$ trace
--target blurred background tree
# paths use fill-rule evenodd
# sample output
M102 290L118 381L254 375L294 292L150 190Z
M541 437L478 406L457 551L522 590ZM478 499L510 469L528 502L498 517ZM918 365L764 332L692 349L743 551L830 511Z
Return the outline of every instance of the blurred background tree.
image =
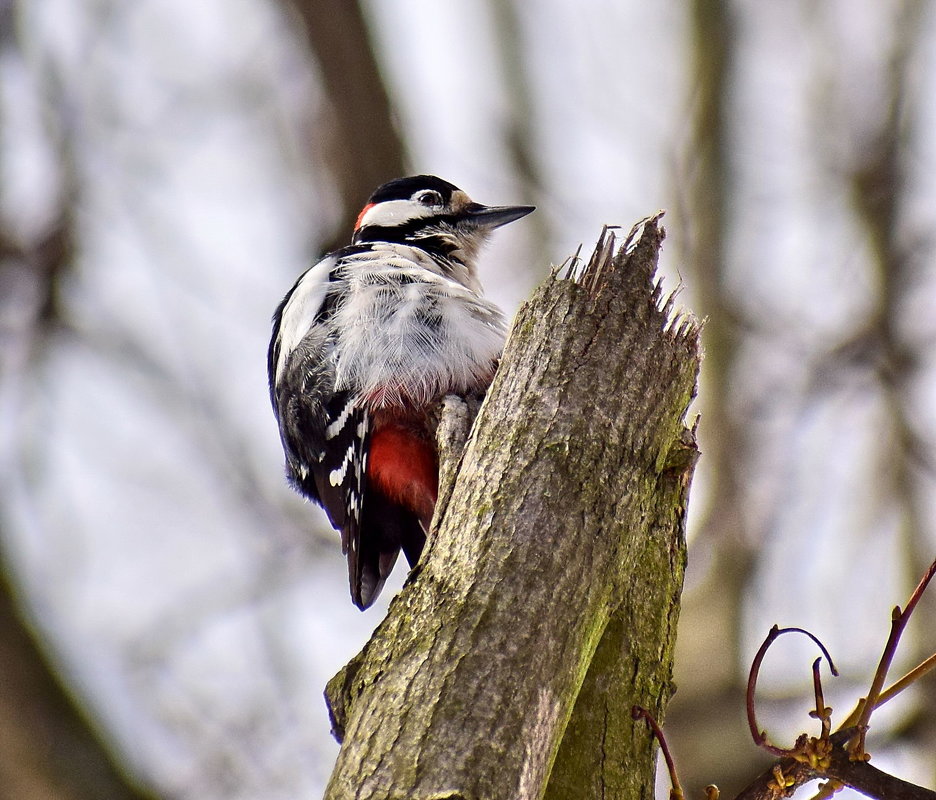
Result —
M690 515L690 570L681 624L676 696L667 725L687 786L716 782L729 794L755 772L759 756L747 739L740 692L748 661L771 623L804 625L823 638L845 675L826 689L831 706L843 713L868 680L894 604L902 601L936 548L934 517L936 134L936 13L924 0L757 3L717 0L567 3L291 0L5 1L0 6L0 527L4 574L0 612L0 779L9 787L18 765L50 775L14 796L276 798L320 795L335 755L320 693L328 677L361 646L382 615L350 607L338 542L320 514L286 488L263 374L270 313L297 275L323 250L348 239L350 221L375 185L400 173L431 172L453 181L484 203L535 202L537 224L505 230L488 251L482 277L489 294L511 312L549 267L595 239L602 223L626 225L660 207L670 210L666 272L687 305L708 318L700 412L702 453ZM920 784L935 782L936 696L931 682L874 720L874 762ZM772 650L765 669L763 714L776 738L799 731L809 700L809 652L790 641ZM933 646L932 632L919 623L906 639L904 664ZM49 708L49 725L24 725L26 709ZM36 677L28 693L13 675Z

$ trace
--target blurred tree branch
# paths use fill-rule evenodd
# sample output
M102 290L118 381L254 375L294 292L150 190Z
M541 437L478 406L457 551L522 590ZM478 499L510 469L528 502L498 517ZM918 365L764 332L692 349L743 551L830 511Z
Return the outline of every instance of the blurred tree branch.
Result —
M99 800L143 800L154 797L124 773L109 748L59 674L41 637L20 605L6 551L0 545L0 794L19 800ZM74 263L75 170L68 147L60 141L59 165L62 188L51 222L31 237L13 229L5 217L0 217L0 314L3 324L0 358L0 375L6 383L15 379L61 319L59 294L63 278ZM12 4L0 8L0 56L13 60L21 58Z
M864 132L871 144L861 148L861 159L853 164L847 179L859 221L867 232L878 299L866 329L837 350L854 353L856 347L874 370L885 397L892 424L892 446L887 449L888 468L884 472L891 476L889 491L900 510L909 572L913 575L928 558L917 469L921 466L921 456L930 450L917 433L912 415L911 393L923 355L906 336L904 320L906 302L915 292L920 257L906 243L906 206L910 196L910 148L918 126L919 104L911 88L911 75L922 44L923 16L927 5L919 0L901 2L892 30L887 73L885 107L880 118L871 120L872 130Z
M706 315L706 362L703 374L706 460L713 482L711 498L698 530L700 545L720 538L706 567L706 580L685 596L677 676L682 690L671 708L669 728L677 739L702 740L687 760L692 777L721 775L732 791L740 775L734 746L708 747L703 744L714 736L735 736L740 728L726 717L740 705L736 665L742 662L740 612L758 554L754 548L769 530L751 530L743 515L750 506L743 490L753 454L748 424L731 409L742 375L737 364L753 331L796 346L797 331L766 319L743 318L736 313L726 281L726 243L732 235L731 196L737 159L731 145L734 138L750 141L732 128L732 120L745 118L732 109L735 65L740 48L769 16L718 0L694 0L691 5L693 130L686 208L689 249L683 260L697 268L693 275L700 313ZM907 311L917 301L929 256L920 252L921 239L912 240L913 200L921 182L912 170L920 157L913 148L920 126L921 59L926 41L928 5L920 0L894 0L883 5L879 35L880 82L866 61L838 53L828 61L839 82L815 113L836 157L845 150L849 160L835 170L852 200L853 216L866 235L871 291L869 316L858 318L858 331L827 353L804 355L812 367L800 414L814 411L818 395L844 376L861 379L864 393L870 384L886 415L875 456L880 477L868 491L880 521L897 511L907 574L914 574L929 557L925 505L934 473L932 448L914 408L930 342L920 340ZM932 719L932 690L923 692L912 721L921 740ZM733 644L734 656L712 664L705 647L715 641ZM835 110L855 103L845 131L835 123ZM829 26L841 25L841 15L828 14ZM855 85L866 80L869 88L857 94Z
M336 228L342 239L323 244L323 250L330 250L344 244L345 232L353 228L357 213L376 186L406 173L404 146L393 115L392 103L383 81L359 2L355 0L282 0L297 14L320 70L323 87L329 103L331 130L326 130L319 145L324 151L327 164L336 182L342 212Z
M534 144L537 140L535 99L532 91L535 81L527 62L527 55L523 39L523 26L520 18L521 10L516 0L489 0L490 13L494 21L493 33L500 58L504 88L508 95L509 114L505 116L503 134L507 152L519 181L519 202L533 204L543 197L544 187L539 156ZM544 269L555 250L550 244L553 235L547 215L539 213L530 217L526 227L532 262L528 267ZM540 280L545 273L536 272L535 281Z
M918 189L916 152L925 110L919 90L919 77L926 54L926 16L933 8L921 0L895 0L890 5L891 25L882 34L882 91L870 114L868 102L856 110L847 149L849 161L838 172L851 200L857 223L865 231L873 296L871 308L851 336L835 344L815 366L815 383L822 388L843 375L869 376L886 410L876 453L878 481L872 496L882 515L896 509L905 574L913 576L931 556L928 503L936 468L933 442L926 432L916 397L932 344L930 336L923 336L909 323L907 310L916 300L926 272L931 272L932 248L915 232L912 206ZM921 741L931 741L936 731L936 683L930 675L904 733ZM926 598L931 612L936 608L932 598ZM845 95L846 85L837 89Z
M364 651L330 682L327 693L336 731L343 744L326 798L429 797L528 798L546 796L652 797L654 752L650 735L629 717L635 702L661 715L671 692L672 653L685 558L684 513L696 452L693 432L685 427L684 416L694 393L700 355L697 324L665 304L653 275L663 235L656 218L647 220L615 254L613 237L603 236L588 266L572 265L570 278L551 277L519 312L497 376L477 419L448 500L443 496L426 554Z
M743 488L749 468L749 424L734 411L732 380L745 334L727 280L728 265L727 252L732 223L730 200L734 187L732 135L734 72L738 55L738 9L726 0L693 0L688 5L689 85L691 89L691 135L684 173L676 178L685 189L681 260L692 268L692 287L700 313L705 319L705 365L702 373L704 426L702 435L706 472L712 481L696 524L696 565L703 564L704 575L684 598L677 675L680 691L673 704L667 727L677 740L698 743L682 756L690 782L706 775L719 775L724 787L740 786L747 777L746 768L733 754L746 744L743 732L743 685L738 665L743 663L741 615L755 557L758 533L748 529ZM716 738L722 743L718 748L706 745ZM710 655L715 650L723 654L715 660Z
M61 682L37 643L36 632L25 621L4 570L0 570L0 722L0 794L18 800L101 800L150 800L154 797L133 782L117 768L105 745Z

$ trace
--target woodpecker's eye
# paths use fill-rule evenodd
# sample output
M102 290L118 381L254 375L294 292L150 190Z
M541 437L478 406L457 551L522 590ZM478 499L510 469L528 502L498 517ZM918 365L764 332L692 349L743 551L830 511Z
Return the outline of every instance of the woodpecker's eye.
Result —
M416 194L414 198L416 201L423 205L433 207L443 205L442 197L439 193L433 190L425 190Z

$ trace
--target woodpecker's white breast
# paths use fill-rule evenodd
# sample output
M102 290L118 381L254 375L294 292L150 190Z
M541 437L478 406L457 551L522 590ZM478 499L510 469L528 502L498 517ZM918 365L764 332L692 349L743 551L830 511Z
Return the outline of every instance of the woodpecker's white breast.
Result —
M367 251L342 258L341 275L344 290L333 319L336 342L336 390L350 389L375 405L427 403L444 393L469 391L489 381L494 363L501 353L505 336L505 322L499 309L472 289L442 274L442 267L422 249L392 244L379 244Z

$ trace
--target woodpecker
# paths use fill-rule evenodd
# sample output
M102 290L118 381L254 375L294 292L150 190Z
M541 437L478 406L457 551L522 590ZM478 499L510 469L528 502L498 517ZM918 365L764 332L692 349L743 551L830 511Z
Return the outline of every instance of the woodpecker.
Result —
M435 176L422 175L394 180L376 189L358 216L350 245L330 253L301 275L275 311L268 357L270 392L285 455L287 479L297 491L324 508L333 527L341 533L342 550L347 557L352 602L363 611L374 602L402 549L411 567L420 556L434 511L438 487L438 457L428 413L444 395L480 392L490 385L504 342L506 327L502 312L483 296L475 265L481 246L492 230L533 212L533 206L486 206L473 202L463 190Z

